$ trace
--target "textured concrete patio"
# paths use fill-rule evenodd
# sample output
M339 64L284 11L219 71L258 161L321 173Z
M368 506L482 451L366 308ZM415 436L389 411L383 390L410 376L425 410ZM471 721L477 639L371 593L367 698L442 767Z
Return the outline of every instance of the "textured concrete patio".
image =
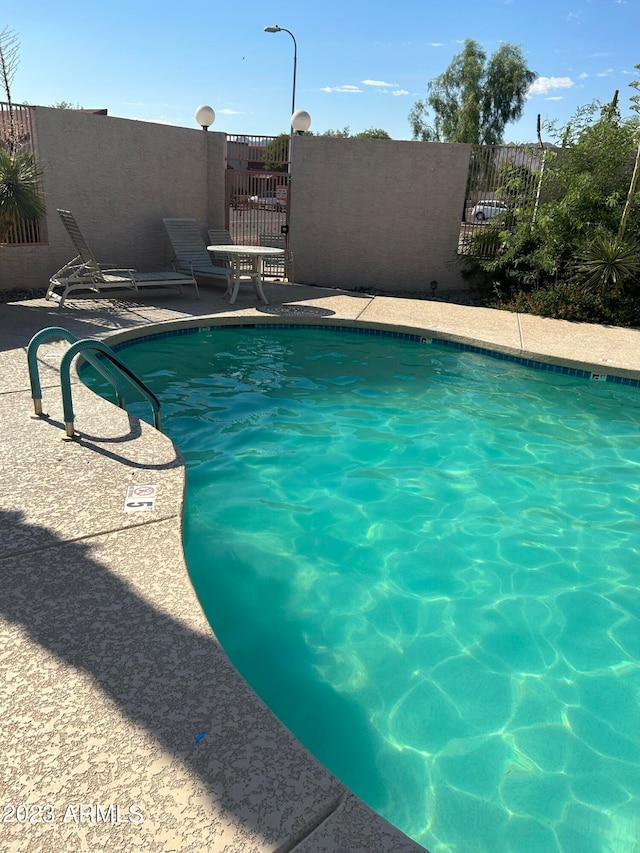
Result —
M371 296L272 283L265 287L271 305L256 305L252 292L242 290L234 307L222 299L222 289L203 286L201 301L160 290L135 300L70 299L65 310L41 299L0 304L0 446L2 453L0 548L0 780L4 803L29 807L14 813L4 808L0 850L21 851L300 851L408 851L421 849L365 806L311 756L271 714L229 663L202 613L188 578L180 534L185 467L169 439L74 382L77 440L65 441L58 368L66 343L43 344L39 356L45 418L33 417L25 350L31 335L48 326L63 326L79 337L136 336L142 326L158 323L220 321L362 323L452 339L604 373L640 378L640 331L575 324L439 302ZM122 510L128 485L157 484L155 511L129 514Z

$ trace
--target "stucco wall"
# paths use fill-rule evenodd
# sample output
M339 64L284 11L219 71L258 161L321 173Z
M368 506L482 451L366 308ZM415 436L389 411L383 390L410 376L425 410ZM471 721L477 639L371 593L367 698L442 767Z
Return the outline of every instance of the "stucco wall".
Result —
M457 251L471 145L321 137L294 137L292 153L291 224L290 242L294 254L295 276L297 282L350 289L374 288L387 292L430 292L430 281L438 281L438 294L446 290L464 288L457 264L452 263Z
M296 282L352 289L373 289L391 293L431 293L430 281L438 281L438 295L464 287L455 261L471 146L382 140L295 136L292 155L291 236ZM195 217L205 238L207 228L225 228L226 134L35 106L33 125L38 158L44 169L48 245L0 247L0 290L45 288L50 275L73 257L73 248L55 210L60 207L72 210L85 237L100 262L143 270L168 268L173 256L162 222L163 216Z
M207 228L224 226L224 182L226 134L215 133L45 107L35 107L33 124L38 158L44 170L44 184L47 218L48 245L34 247L0 246L0 290L46 287L50 275L73 257L74 251L55 209L63 207L72 211L87 241L100 262L142 270L162 269L171 265L172 253L162 222L164 216L196 217L205 237Z

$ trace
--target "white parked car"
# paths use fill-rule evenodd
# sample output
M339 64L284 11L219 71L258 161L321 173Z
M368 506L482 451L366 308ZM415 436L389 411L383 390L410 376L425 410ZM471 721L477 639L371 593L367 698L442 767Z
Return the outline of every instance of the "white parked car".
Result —
M472 209L470 215L472 220L481 221L491 219L504 214L508 212L508 205L502 201L494 199L479 200Z
M286 209L286 198L278 198L274 192L266 192L256 195L250 196L249 200L252 205L256 207L268 209L273 209L278 211Z

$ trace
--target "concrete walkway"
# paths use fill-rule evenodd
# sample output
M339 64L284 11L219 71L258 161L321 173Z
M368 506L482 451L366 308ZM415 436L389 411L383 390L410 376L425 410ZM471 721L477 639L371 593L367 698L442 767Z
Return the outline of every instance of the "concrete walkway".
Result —
M25 348L32 335L46 326L63 326L79 337L136 336L143 325L187 320L200 325L200 314L220 321L365 323L449 338L531 357L640 379L640 331L580 325L444 303L352 294L272 283L265 288L271 305L256 307L250 291L242 291L232 310L218 289L202 287L202 299L148 292L138 301L70 299L65 310L41 299L0 305L0 447L2 454L0 541L0 785L5 806L0 834L1 851L249 851L360 852L422 850L366 807L308 753L273 716L233 669L203 616L189 580L182 552L180 530L185 468L169 439L99 398L78 383L73 384L78 440L64 441L58 367L67 343L43 344L39 355L45 419L32 416ZM128 485L156 483L157 499L153 513L124 513L123 508Z

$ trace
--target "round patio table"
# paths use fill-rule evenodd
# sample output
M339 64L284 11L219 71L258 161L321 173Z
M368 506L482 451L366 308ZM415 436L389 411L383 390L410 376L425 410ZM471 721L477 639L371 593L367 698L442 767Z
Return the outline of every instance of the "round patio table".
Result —
M260 246L231 244L227 245L207 245L207 251L228 254L230 259L232 274L225 296L230 296L230 305L235 303L242 277L250 280L253 284L257 294L264 304L269 304L263 290L263 262L265 256L283 255L285 250L281 248ZM241 270L241 262L248 257L251 261L251 270Z

